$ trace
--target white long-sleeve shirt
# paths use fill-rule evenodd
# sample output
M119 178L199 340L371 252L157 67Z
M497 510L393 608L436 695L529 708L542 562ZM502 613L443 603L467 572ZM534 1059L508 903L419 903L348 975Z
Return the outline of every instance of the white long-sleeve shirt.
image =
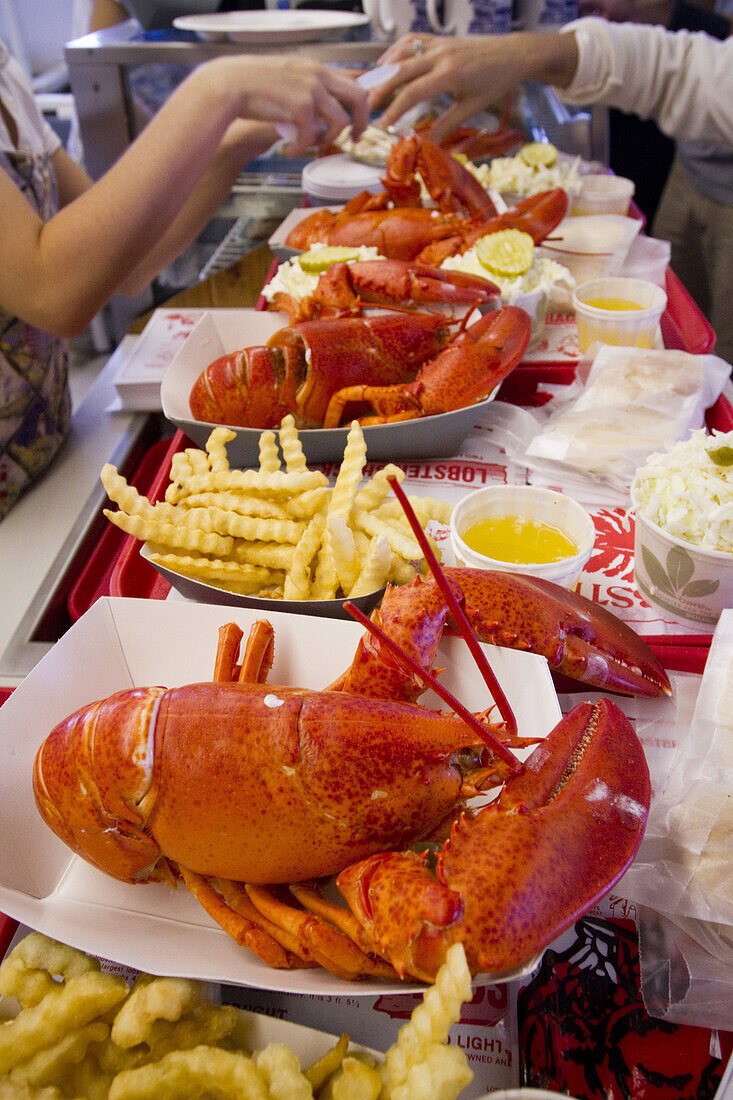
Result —
M611 22L590 16L569 24L562 30L575 32L579 53L579 64L571 85L565 90L557 89L558 95L567 102L578 104L602 103L645 118L653 117L664 132L676 139L701 140L733 149L733 36L721 41L701 32L680 31L673 33L660 26Z

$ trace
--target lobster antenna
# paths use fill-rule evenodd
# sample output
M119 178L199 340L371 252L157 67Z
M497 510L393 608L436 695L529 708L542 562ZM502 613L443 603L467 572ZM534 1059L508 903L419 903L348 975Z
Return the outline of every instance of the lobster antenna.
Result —
M510 767L515 774L521 770L521 765L509 749L461 703L452 694L433 674L423 668L389 636L360 610L352 601L346 601L343 606L352 616L386 647L399 664L405 666L440 697L481 739L498 756Z
M396 478L390 474L388 480L400 503L426 559L431 572L447 603L454 621L471 652L485 682L490 691L510 735L517 736L517 726L516 719L509 703L479 643L464 611L457 600L407 497Z

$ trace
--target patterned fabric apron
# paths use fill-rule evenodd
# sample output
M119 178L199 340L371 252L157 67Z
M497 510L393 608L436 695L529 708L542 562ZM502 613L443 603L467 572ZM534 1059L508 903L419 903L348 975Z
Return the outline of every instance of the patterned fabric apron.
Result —
M70 427L71 409L67 371L67 351L65 341L44 333L5 311L0 307L0 520L18 498L47 468L61 447ZM55 178L48 154L31 155L20 149L0 151L0 168L10 176L42 219L47 221L57 209Z

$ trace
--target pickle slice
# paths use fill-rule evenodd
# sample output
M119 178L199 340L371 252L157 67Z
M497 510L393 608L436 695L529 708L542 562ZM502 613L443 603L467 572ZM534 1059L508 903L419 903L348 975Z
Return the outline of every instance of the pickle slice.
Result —
M359 250L348 246L329 246L310 250L299 256L298 261L303 271L309 274L319 274L324 272L333 264L339 262L346 262L357 260L359 256Z
M557 150L555 146L548 142L532 142L524 145L520 150L519 154L524 163L531 167L542 167L549 168L554 166L557 160Z
M523 231L511 228L493 233L479 239L476 245L476 254L482 266L494 275L506 277L516 277L522 275L528 271L533 262L534 244L532 237Z
M713 463L721 467L728 467L733 466L733 446L728 444L719 444L715 445L714 441L710 442L714 445L707 445L706 448L708 455Z

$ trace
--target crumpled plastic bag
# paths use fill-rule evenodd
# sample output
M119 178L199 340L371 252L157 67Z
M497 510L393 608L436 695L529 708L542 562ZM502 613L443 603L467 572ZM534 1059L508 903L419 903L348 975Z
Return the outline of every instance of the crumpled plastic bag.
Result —
M637 917L637 928L639 936L640 974L643 999L649 1014L672 1023L730 1031L733 1020L733 927L684 917L674 917L640 906Z
M703 1026L719 1026L717 1013L711 1012L710 981L715 980L717 1003L727 1006L727 1027L733 1019L733 609L727 609L718 622L687 735L679 737L664 788L653 800L645 836L636 858L623 880L626 896L655 913L645 917L646 937L642 932L642 967L657 1015L662 1004L666 1019Z
M569 471L587 476L627 493L637 468L655 451L663 448L665 443L683 439L690 430L703 427L705 410L717 400L730 376L731 366L716 355L696 355L674 350L615 347L601 345L593 357L579 363L575 384L554 390L553 414L529 444L526 452L528 464L546 473Z

